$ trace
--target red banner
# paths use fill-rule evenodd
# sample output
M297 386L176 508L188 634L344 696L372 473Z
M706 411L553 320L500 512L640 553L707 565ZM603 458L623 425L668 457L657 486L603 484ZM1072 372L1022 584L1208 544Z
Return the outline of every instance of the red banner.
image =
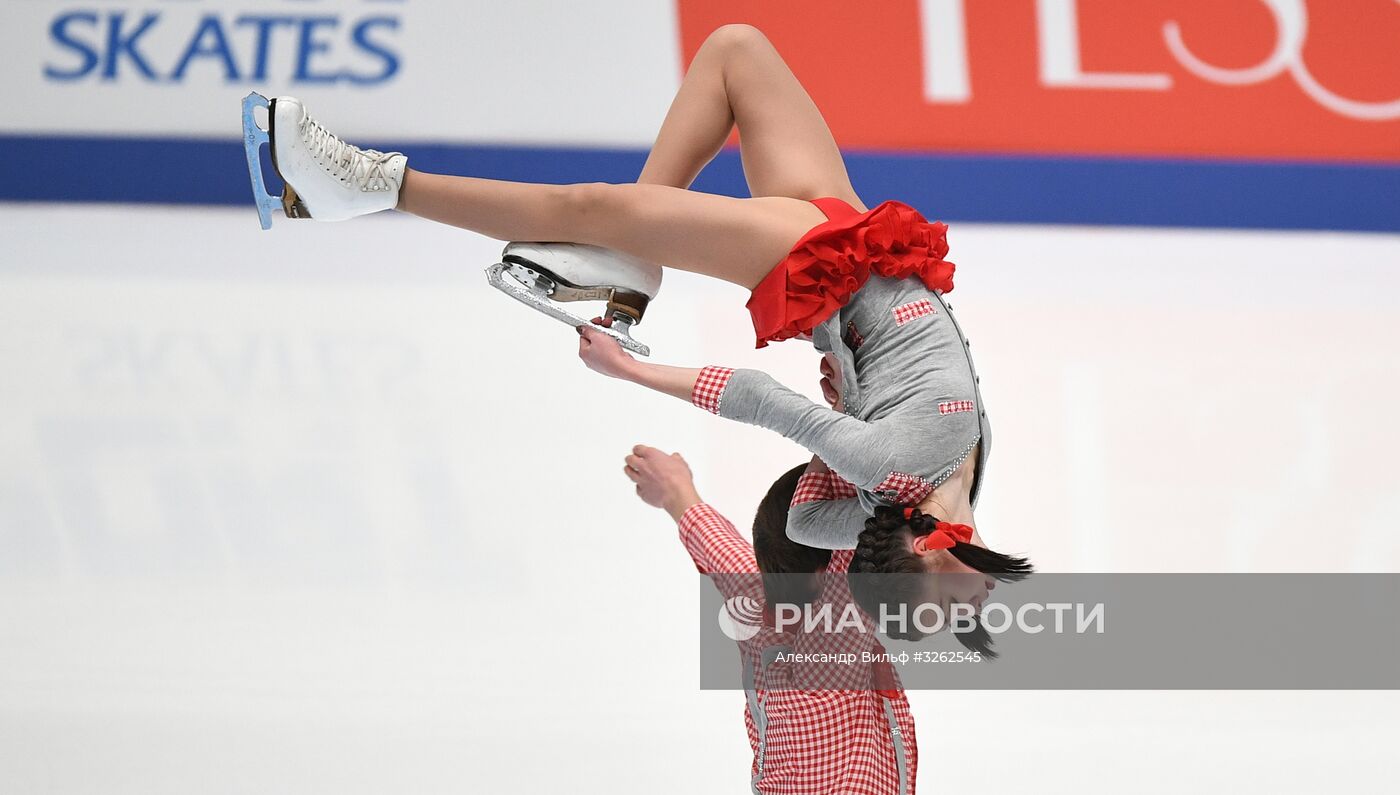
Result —
M853 148L994 153L1175 156L1400 163L1400 3L1396 0L879 0L678 0L682 47L687 63L710 31L728 22L752 23L768 35L820 106L841 145Z

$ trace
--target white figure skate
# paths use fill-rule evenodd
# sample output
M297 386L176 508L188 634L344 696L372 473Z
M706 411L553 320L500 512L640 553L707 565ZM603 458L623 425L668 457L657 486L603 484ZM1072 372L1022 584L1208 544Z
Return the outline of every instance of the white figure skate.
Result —
M616 251L594 246L568 243L535 243L515 242L507 245L502 254L502 261L487 268L488 283L542 313L575 327L588 325L617 340L624 348L644 356L650 356L650 348L630 336L631 327L640 322L649 302L658 294L662 278L662 267ZM603 317L612 319L611 327L601 326L564 310L554 302L607 301Z
M335 221L396 207L407 159L402 153L360 149L336 137L309 116L301 102L291 96L270 100L254 92L243 99L242 111L245 151L255 200L263 230L270 229L272 211L280 198L267 192L258 151L263 143L269 144L273 166L284 182L280 203L287 218ZM257 107L268 108L268 129L258 127L254 114Z

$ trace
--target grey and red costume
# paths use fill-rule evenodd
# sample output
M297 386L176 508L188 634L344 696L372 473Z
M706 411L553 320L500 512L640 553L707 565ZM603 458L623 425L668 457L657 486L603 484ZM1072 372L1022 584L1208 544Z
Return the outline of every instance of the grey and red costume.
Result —
M992 439L968 342L942 295L952 289L953 264L946 261L945 225L929 222L908 206L889 201L863 214L836 198L813 201L830 219L804 236L784 261L756 288L749 304L760 344L809 334L820 352L834 354L840 366L844 412L834 412L755 370L704 367L692 393L693 403L721 416L774 430L816 454L839 478L810 473L801 484L788 521L788 536L798 543L829 549L853 549L866 517L878 506L916 505L952 474L975 449L978 453L971 501L976 505Z

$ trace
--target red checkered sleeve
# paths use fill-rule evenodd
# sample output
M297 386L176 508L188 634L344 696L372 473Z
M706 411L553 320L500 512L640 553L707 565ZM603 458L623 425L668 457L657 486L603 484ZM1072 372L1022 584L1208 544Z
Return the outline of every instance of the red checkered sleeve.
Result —
M830 484L832 495L831 499L841 500L844 499L853 499L857 497L857 489L854 484L831 471L829 475Z
M832 471L808 472L803 474L798 482L791 505L797 505L810 502L836 500L853 498L857 496L857 488L851 483Z
M763 603L763 593L759 571L752 545L740 535L732 523L707 504L700 503L691 507L683 514L679 524L680 538L700 573L708 575L716 587L726 600L741 596ZM749 645L746 641L741 647Z
M875 492L899 505L908 506L915 506L921 503L935 488L933 482L917 476L900 472L891 472L887 478L876 487Z
M707 366L702 369L692 389L691 400L694 405L714 414L718 414L720 410L720 402L730 378L734 372L733 368Z
M697 503L684 513L679 523L680 538L701 573L755 573L759 571L752 545L740 535L734 525L711 506L704 503Z
M810 502L823 501L833 499L830 481L827 472L806 472L800 477L795 490L791 505L798 505Z

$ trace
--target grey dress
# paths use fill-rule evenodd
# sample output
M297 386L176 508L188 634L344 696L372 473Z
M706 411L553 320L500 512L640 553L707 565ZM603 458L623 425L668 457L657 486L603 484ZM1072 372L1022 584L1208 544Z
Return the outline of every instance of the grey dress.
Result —
M715 385L703 399L698 388L696 403L724 417L771 429L806 447L857 489L855 497L797 503L789 511L788 536L799 543L821 548L851 549L874 507L918 504L961 465L974 448L979 449L971 501L977 501L992 441L968 342L940 294L916 278L894 279L872 274L847 304L812 331L812 342L819 351L833 353L840 362L845 413L833 411L782 385L760 370L707 368L701 379Z

